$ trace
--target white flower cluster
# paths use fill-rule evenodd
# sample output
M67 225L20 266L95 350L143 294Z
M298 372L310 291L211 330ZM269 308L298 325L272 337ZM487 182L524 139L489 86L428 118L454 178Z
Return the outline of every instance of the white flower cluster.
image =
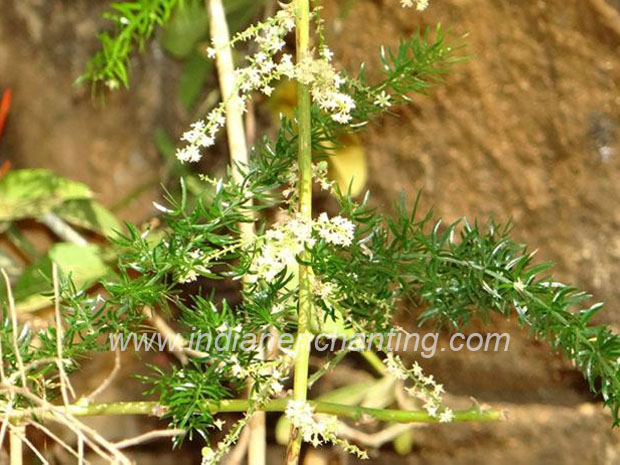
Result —
M439 422L444 423L453 421L454 417L453 411L449 408L443 406L442 400L442 396L445 392L442 384L437 383L432 375L425 376L420 365L416 362L412 365L411 369L407 370L398 356L388 353L386 359L386 367L389 373L395 378L403 381L409 379L413 380L414 385L405 389L411 396L415 397L423 402L423 407L431 417L438 418Z
M285 411L285 415L291 422L294 427L300 431L303 441L311 444L316 447L322 444L330 443L341 447L346 451L355 455L359 458L368 459L367 453L363 451L344 440L337 437L338 422L338 418L333 415L315 414L315 409L307 402L303 401L289 400Z
M340 216L329 218L326 213L322 213L318 220L310 221L299 216L294 217L280 226L268 230L263 237L260 252L255 258L250 269L250 280L255 281L260 279L270 282L287 267L292 268L298 264L296 258L306 247L313 248L317 236L331 244L345 247L351 245L354 236L355 226L351 221Z
M355 225L347 219L340 216L337 216L330 219L326 213L322 213L316 222L316 226L319 236L328 243L345 247L350 246L354 237Z
M259 376L269 376L269 383L261 386L260 390L253 390L251 400L256 410L269 399L278 394L283 390L283 386L281 382L286 379L286 373L289 367L290 362L286 357L281 357L272 361L260 361L252 363L245 367L244 371L246 375L255 379ZM207 446L202 448L202 456L201 465L217 465L220 461L230 450L236 441L238 441L240 433L250 420L253 412L248 410L242 419L233 426L222 440L213 448ZM213 423L214 427L222 431L224 425L224 421L217 419ZM234 363L238 363L237 359Z
M333 283L329 282L325 282L316 277L315 276L313 284L313 291L314 295L320 299L325 300L333 299L334 297L338 300L338 295L342 292L339 286Z
M345 124L351 121L351 112L356 106L353 98L349 95L339 90L346 80L335 70L331 62L332 54L328 49L324 48L319 59L308 58L297 64L295 75L296 79L303 84L310 86L311 95L313 99L319 106L323 110L330 113L332 119L338 123Z
M301 217L295 217L279 227L266 231L260 253L254 260L251 267L250 281L255 281L259 279L263 279L268 282L272 281L281 271L288 267L291 268L297 265L296 257L305 249L306 245L312 247L315 241L312 236L312 223Z
M420 11L424 10L428 7L429 1L430 0L400 0L401 5L403 8L407 8L412 7L415 5L416 9Z
M233 97L241 100L240 105L245 109L245 104L251 92L258 90L269 96L273 90L271 83L283 76L294 77L295 69L291 55L285 53L276 61L276 57L285 45L284 37L295 28L295 18L292 4L284 6L274 17L264 22L249 28L233 38L231 45L241 41L254 39L259 46L259 50L253 55L248 58L249 65L236 70L236 86L239 91L239 96ZM177 150L176 155L181 162L198 162L201 157L201 149L214 145L216 135L226 122L225 113L225 102L221 102L218 106L211 111L204 121L200 120L191 125L191 129L183 134L182 138L187 144ZM211 46L207 51L209 57L214 58L217 50Z
M247 58L248 66L235 70L235 85L240 95L233 97L240 100L239 104L243 109L252 92L259 91L268 96L273 92L273 82L284 77L295 79L304 84L310 86L312 97L321 109L329 113L334 121L344 124L351 121L351 112L356 106L352 97L340 90L345 80L334 68L331 62L333 54L324 46L318 59L308 58L295 65L291 54L281 53L285 45L284 37L295 28L295 16L292 2L277 12L275 16L240 33L231 40L230 46L242 41L253 40L258 44L258 51ZM202 149L213 145L218 132L226 124L225 111L225 102L221 102L205 119L193 123L190 129L183 134L182 139L187 144L177 150L176 155L181 162L196 162L200 160ZM207 56L214 59L218 51L213 47L208 47Z
M290 420L294 427L298 429L303 437L303 441L312 444L315 448L323 443L331 442L329 438L335 435L338 424L337 417L330 415L322 415L316 419L314 417L315 412L313 407L309 403L302 401L290 400L287 405L285 412L286 417Z

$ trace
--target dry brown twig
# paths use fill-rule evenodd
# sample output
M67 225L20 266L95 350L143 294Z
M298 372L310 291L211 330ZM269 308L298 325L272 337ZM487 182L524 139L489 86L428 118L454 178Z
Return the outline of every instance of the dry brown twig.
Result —
M131 447L147 442L158 439L178 436L186 434L186 431L181 429L166 429L164 430L156 430L145 433L135 437L116 442L114 445L119 449L123 449Z
M107 377L102 381L99 386L86 396L86 399L90 402L94 401L97 397L103 393L113 382L117 376L120 371L121 365L121 357L120 350L117 349L115 352L115 356L114 365L111 371Z

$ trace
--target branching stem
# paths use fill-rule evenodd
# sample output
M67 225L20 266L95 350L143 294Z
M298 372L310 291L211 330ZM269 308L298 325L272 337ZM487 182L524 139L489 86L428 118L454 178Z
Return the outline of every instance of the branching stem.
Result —
M12 421L23 420L35 416L41 420L59 411L75 417L103 416L114 415L144 415L161 416L165 414L166 409L156 402L144 401L131 402L97 403L85 405L73 404L65 407L59 406L52 411L42 407L27 409L22 409L3 412L0 407L0 414L9 416ZM372 419L397 423L438 423L438 417L431 417L425 410L403 410L371 408L328 402L309 400L309 404L313 406L317 413L330 414L355 420ZM489 422L504 420L504 411L492 409L482 409L477 406L468 409L454 412L454 422ZM203 408L213 414L246 412L251 406L251 402L247 399L230 399L204 403ZM258 406L259 410L267 412L285 412L290 397L268 401L264 406Z

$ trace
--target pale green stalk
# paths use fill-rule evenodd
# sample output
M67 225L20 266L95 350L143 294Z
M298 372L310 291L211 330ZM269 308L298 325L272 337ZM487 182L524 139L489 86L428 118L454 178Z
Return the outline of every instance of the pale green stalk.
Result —
M160 417L166 414L166 407L152 401L97 403L81 405L55 406L53 408L39 407L27 409L17 409L6 412L4 408L0 408L0 415L7 417L13 422L31 418L44 419L60 414L71 415L75 417L108 416L139 415L149 415ZM328 402L308 400L317 413L336 415L340 417L361 420L365 418L397 423L437 423L439 418L430 416L425 410L402 410L371 408ZM453 422L486 422L499 421L505 418L504 412L500 410L484 410L476 406L469 409L454 411L454 417ZM247 399L230 399L218 401L206 401L200 407L212 414L225 413L238 413L247 411L251 406L251 401ZM282 398L268 401L265 405L255 407L262 411L269 412L285 412L290 398Z
M298 318L298 331L295 349L294 378L293 398L297 401L303 401L307 400L308 380L308 369L310 350L310 341L312 337L310 330L310 323L312 316L311 271L306 265L299 265ZM298 103L297 107L298 123L298 165L299 171L298 189L299 199L299 216L308 221L312 220L312 170L311 137L311 110L310 91L307 85L298 82ZM310 21L309 0L295 0L296 32L296 48L297 64L310 57L309 38ZM292 426L287 451L287 465L294 465L298 463L301 446L301 436L298 430ZM301 254L301 261L307 261L307 251Z

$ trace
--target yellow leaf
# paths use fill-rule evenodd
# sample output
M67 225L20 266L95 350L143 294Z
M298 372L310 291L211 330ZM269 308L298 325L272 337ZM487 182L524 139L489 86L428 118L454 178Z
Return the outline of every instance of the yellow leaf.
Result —
M342 192L346 192L350 189L352 196L357 196L362 192L366 184L368 176L368 169L366 153L357 136L353 135L342 135L340 142L342 145L329 159L329 177L337 183Z

